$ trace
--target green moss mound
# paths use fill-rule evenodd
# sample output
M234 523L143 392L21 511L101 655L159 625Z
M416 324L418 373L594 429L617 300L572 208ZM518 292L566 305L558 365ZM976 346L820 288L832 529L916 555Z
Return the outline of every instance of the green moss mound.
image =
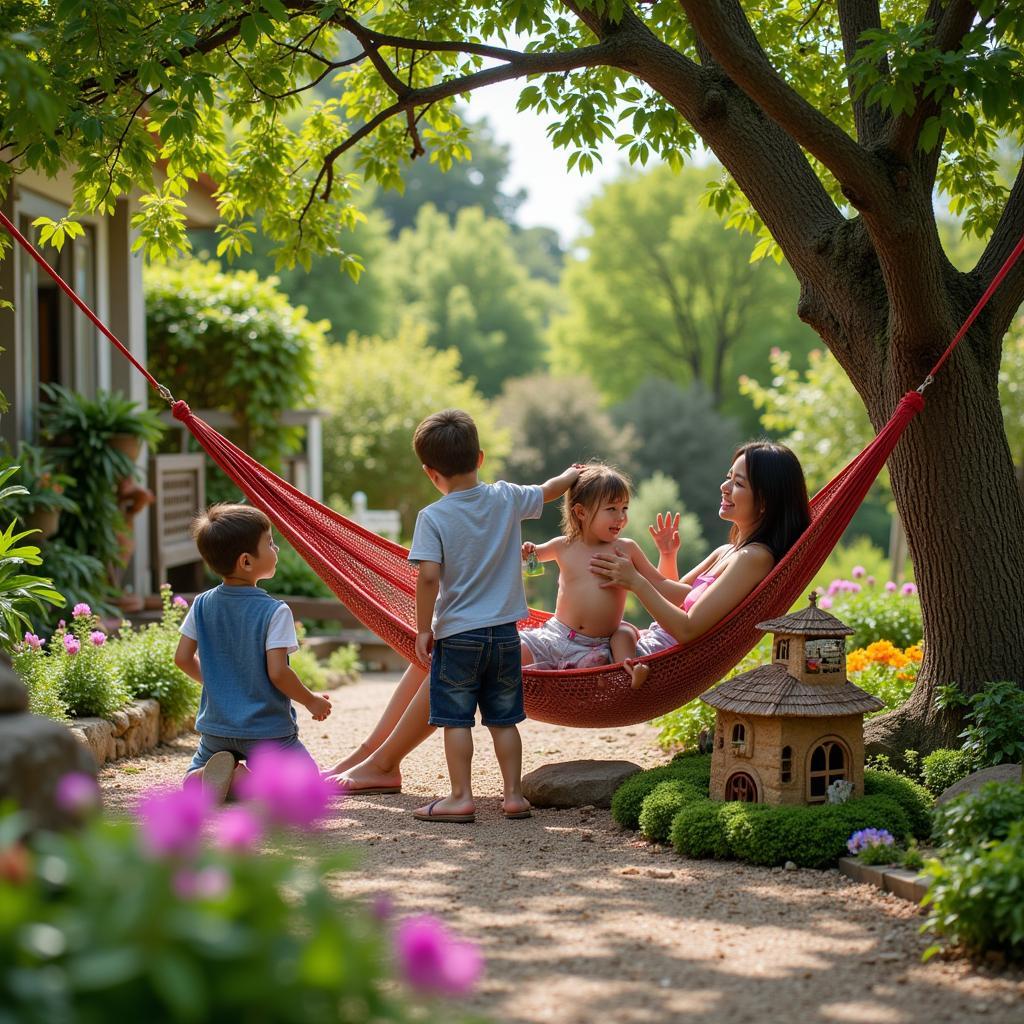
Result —
M731 848L726 835L723 813L727 805L707 798L684 806L673 819L670 830L670 840L677 853L697 859L724 859L731 856Z
M926 788L903 776L896 773L869 769L864 772L864 785L865 797L874 796L885 796L901 806L909 820L910 832L915 838L926 839L931 835L933 815L933 798Z
M685 779L668 779L658 783L643 801L639 818L639 830L649 840L667 843L673 820L676 815L685 805L708 798L708 787L698 788Z
M697 789L702 789L706 794L710 781L711 754L703 755L697 753L684 753L666 765L635 774L625 781L615 792L611 806L612 817L620 826L637 831L644 800L659 783L669 780L685 781Z

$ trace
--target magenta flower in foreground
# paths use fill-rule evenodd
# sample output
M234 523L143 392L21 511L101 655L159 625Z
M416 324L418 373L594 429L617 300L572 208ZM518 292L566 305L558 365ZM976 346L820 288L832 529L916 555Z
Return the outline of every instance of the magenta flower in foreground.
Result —
M263 744L256 747L247 759L248 774L241 779L238 785L240 794L263 805L272 823L309 828L324 815L331 797L335 792L333 785L322 778L316 765L305 752L283 749L273 744Z
M92 612L91 608L86 602L82 602L75 605L72 613L74 618L91 616Z
M190 784L180 788L165 788L153 790L143 796L136 813L140 821L143 841L148 851L158 856L190 855L198 849L203 825L212 808L212 798L200 784Z
M90 631L89 638L91 643L97 647L103 646L106 642L107 638L106 634L99 630Z
M38 650L42 648L44 643L40 637L34 633L26 632L24 635L24 643L29 647L35 650Z
M184 868L175 873L173 880L173 887L176 895L183 899L214 899L224 894L230 886L230 877L222 867L208 866L195 870Z
M72 772L62 776L58 781L55 790L55 801L60 808L76 816L82 816L99 807L100 801L100 792L95 779L90 775L80 772Z
M80 642L77 637L72 634L65 634L63 638L63 645L68 655L74 655L78 653L80 649Z
M219 848L235 852L243 852L251 850L259 843L263 835L263 827L261 821L249 809L239 806L224 809L218 816L215 823L215 842Z
M426 915L403 921L396 930L394 940L395 950L401 974L410 986L422 992L448 996L457 996L469 993L483 972L483 957L476 946L458 938L435 917Z

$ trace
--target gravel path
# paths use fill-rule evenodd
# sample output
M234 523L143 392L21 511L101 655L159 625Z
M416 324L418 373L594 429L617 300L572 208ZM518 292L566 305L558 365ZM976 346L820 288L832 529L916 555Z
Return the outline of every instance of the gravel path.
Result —
M500 814L500 780L486 730L476 729L477 823L471 826L417 823L408 811L446 790L441 737L433 737L407 760L403 795L352 798L337 807L327 825L326 839L359 851L359 865L336 881L339 891L368 897L384 890L393 898L398 914L433 912L482 947L487 961L487 976L465 1008L501 1024L687 1022L713 1018L735 1024L768 1024L784 1021L878 1024L1024 1023L1024 972L954 960L919 961L929 940L918 932L921 919L912 905L831 872L767 870L736 864L686 860L619 830L606 810L538 810L526 821L505 821ZM647 725L614 731L576 730L529 722L523 724L524 772L550 762L585 758L626 758L647 767L665 761ZM384 706L397 675L376 675L333 693L334 713L326 723L302 722L303 739L321 766L330 763L365 734ZM108 808L129 808L143 789L181 778L192 752L195 737L186 737L144 756L107 765L99 774Z

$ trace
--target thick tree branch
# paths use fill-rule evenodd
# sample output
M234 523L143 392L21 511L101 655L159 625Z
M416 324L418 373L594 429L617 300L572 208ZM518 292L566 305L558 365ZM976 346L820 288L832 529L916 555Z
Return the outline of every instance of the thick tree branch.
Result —
M860 37L867 30L881 28L879 0L838 0L838 13L846 63L849 68L856 58ZM858 141L865 146L872 146L883 138L889 120L877 104L867 105L864 94L856 97L852 79L848 82ZM883 57L877 70L883 75L888 74L888 62Z
M935 47L944 53L958 48L978 12L976 4L963 0L931 0L925 18L935 22L936 26L932 42ZM939 97L931 96L926 99L922 97L922 89L918 88L914 110L897 116L890 125L887 147L899 161L909 164L912 159L920 132L927 118L939 112Z
M974 270L975 274L986 287L1024 235L1024 162L1022 162L1001 218ZM995 342L999 343L1024 300L1024 255L1008 273L989 302L988 311L990 334Z
M397 97L401 98L409 92L410 87L399 79L390 66L380 53L379 46L384 45L397 45L385 41L383 37L379 37L351 17L346 17L341 20L340 24L358 40L381 78Z
M759 107L805 149L829 169L843 187L848 199L857 209L868 209L888 187L877 164L864 149L790 87L773 68L757 40L738 0L679 0L692 25L726 73Z

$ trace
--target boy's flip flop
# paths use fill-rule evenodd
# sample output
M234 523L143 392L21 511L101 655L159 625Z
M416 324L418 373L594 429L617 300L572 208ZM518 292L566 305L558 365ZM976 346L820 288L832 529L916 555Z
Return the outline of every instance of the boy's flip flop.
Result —
M429 804L425 811L415 810L413 814L414 818L421 821L452 823L475 823L475 812L465 813L433 813L436 806L444 798L438 798Z
M503 815L507 820L520 819L524 819L532 817L532 811L529 807L523 810L512 812L503 810Z

